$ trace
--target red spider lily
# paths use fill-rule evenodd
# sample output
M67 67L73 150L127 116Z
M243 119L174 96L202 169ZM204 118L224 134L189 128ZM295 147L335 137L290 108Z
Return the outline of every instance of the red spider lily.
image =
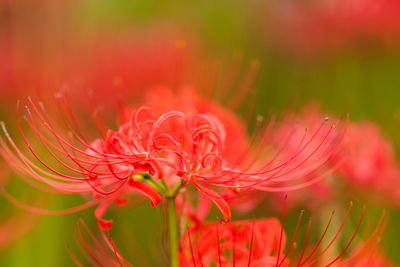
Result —
M349 156L345 163L338 170L339 175L343 176L346 181L354 186L358 186L374 189L378 191L387 189L400 181L398 177L398 171L395 154L393 149L393 145L385 138L378 126L371 122L366 121L364 122L354 122L349 125L348 136L349 141L347 142L345 147L349 152Z
M399 198L399 192L396 186L400 181L398 174L398 168L395 155L392 144L385 138L378 126L371 122L350 122L347 131L342 153L345 159L339 168L335 169L330 178L291 194L291 198L298 199L291 202L294 204L306 205L312 208L318 208L322 206L322 202L332 201L339 194L343 196L344 191L339 189L344 185L353 192L365 190L392 202L397 203ZM321 113L318 107L313 105L309 105L302 110L299 114L289 116L288 123L281 125L276 132L275 142L279 143L281 136L290 131L291 124L295 121L302 125L309 125L310 129L314 129L318 127ZM289 154L296 150L296 139L301 140L302 136L298 135L293 138L293 143L286 146L287 151L282 152ZM311 201L317 199L319 201ZM334 164L334 161L329 162Z
M303 248L299 249L296 239L303 215L301 211L293 236L289 239L290 243L286 242L287 238L283 229L284 225L285 213L281 225L277 219L258 219L247 221L232 222L224 225L219 225L215 223L206 223L195 229L189 229L183 238L180 256L182 266L289 266L293 265L300 266L314 266L324 261L324 266L330 266L336 264L340 266L347 266L352 263L356 266L374 266L372 265L361 265L366 262L372 263L381 259L373 254L377 247L376 239L382 231L384 216L380 220L374 232L366 243L361 243L358 248L345 257L343 256L353 241L358 231L364 216L364 210L353 234L348 240L344 249L329 259L323 259L330 250L342 231L352 206L351 204L343 221L330 240L323 245L323 240L327 238L327 233L331 225L334 214L333 212L322 235L315 244L310 245L310 231L312 224L310 219L307 229L307 235L305 239ZM361 256L369 254L369 261Z
M279 152L275 153L274 158L269 158L270 170L256 158L263 154L262 148L267 150L267 139L272 127L273 122L267 126L260 141L255 141L256 136L251 137L249 142L244 133L246 128L233 114L213 103L198 99L193 90L186 88L175 96L168 88L160 87L147 94L146 104L154 115L160 114L160 118L164 118L157 137L160 145L155 145L156 149L151 148L140 152L151 155L155 153L156 161L165 161L160 165L165 165L163 174L167 184L172 187L176 186L177 181L183 181L185 185L191 182L201 191L211 198L223 213L226 221L230 216L230 211L224 199L233 197L231 193L242 189L247 190L254 186L254 188L269 191L279 191L279 188L264 186L268 185L278 185L282 180L276 181L276 176L284 179L286 175L291 176L294 181L297 167L300 174L304 170L302 164L307 162L312 179L304 184L312 184L326 175L321 173L317 174L312 166L319 168L324 161L330 160L336 153L334 145L339 145L342 137L339 132L335 135L326 140L332 128L326 127L323 119L321 126L313 132L314 136L309 137L304 134L303 139L298 144L298 150L282 159L287 161L282 166L271 164L275 159L278 163ZM193 134L200 128L204 128L205 131L212 130L211 135L204 136L214 143L211 150L203 151L197 149L197 142ZM129 109L122 114L121 121L126 122L131 129L129 118L137 117L138 112L147 112L140 108L135 110ZM204 121L199 128L190 125L191 121L201 117L184 117L184 114L196 114L200 113ZM118 136L119 143L128 144L123 140L135 140L130 136L119 131ZM209 185L229 190L220 196L209 187ZM154 135L145 131L139 135L145 140ZM134 124L153 125L152 120L136 122ZM303 185L286 186L284 190L291 190L302 187ZM178 111L162 113L178 107L182 114ZM314 138L321 138L309 147ZM209 163L205 162L210 156L213 162ZM296 129L292 127L292 134L297 133ZM287 172L286 167L296 170ZM251 174L250 170L259 168ZM291 135L285 141L290 142ZM216 144L223 139L224 143ZM161 158L156 155L162 152ZM197 160L203 158L202 163ZM264 173L268 177L263 179ZM210 113L216 117L210 117ZM308 149L307 154L303 151ZM253 146L264 146L258 148ZM154 129L154 126L147 129Z
M196 99L193 94L183 90L182 97L168 106L168 99L164 100L166 110L151 102L160 91L156 90L149 94L149 105L127 110L121 114L121 125L117 131L108 130L104 135L101 125L97 124L101 138L91 142L87 141L69 107L65 108L72 117L63 119L67 126L68 136L64 136L54 123L50 121L43 105L37 105L29 98L25 119L43 146L59 165L68 172L62 172L43 160L24 133L18 116L19 129L28 149L39 164L28 158L16 145L3 125L3 130L10 146L1 139L2 155L16 169L59 190L69 193L93 193L97 196L102 196L100 205L96 211L96 215L104 226L110 227L110 223L101 219L110 204L120 199L121 195L136 190L149 197L154 207L161 199L160 194L166 196L177 193L182 186L192 184L201 192L212 200L223 213L226 222L230 219L230 209L225 199L233 192L244 191L252 189L264 191L290 191L311 185L324 178L334 168L321 172L321 168L336 157L339 151L344 132L339 129L337 123L329 126L325 120L321 121L320 127L311 133L292 127L292 131L282 139L282 144L277 148L268 143L273 126L274 120L263 129L258 129L248 142L244 132L244 127L233 114L214 103ZM282 153L300 131L304 136L297 144L297 148L290 156Z
M66 168L70 172L75 172L76 176L62 173L44 162L44 161L33 149L27 138L20 127L22 136L28 147L38 161L49 170L43 170L32 160L25 156L10 137L3 123L3 128L5 135L11 146L10 149L2 138L0 141L3 156L14 169L23 176L28 175L35 179L48 185L60 192L69 193L85 193L94 194L95 198L91 201L80 206L62 211L48 211L31 207L20 202L4 191L3 195L13 203L29 211L41 214L66 214L74 212L99 204L95 212L96 217L97 217L102 228L111 228L112 222L102 219L104 214L112 203L124 204L123 193L134 191L140 191L151 199L152 206L155 206L162 198L154 188L140 181L130 180L127 178L137 172L132 169L124 169L124 163L117 159L108 158L98 150L96 143L88 145L82 140L83 145L87 145L87 148L82 150L71 143L61 136L56 134L52 125L46 122L46 126L55 139L52 140L45 136L38 130L37 125L33 121L33 114L29 111L29 118L32 128L37 134L40 141L59 164ZM40 120L44 120L45 114L39 111L38 107L31 102L33 108ZM113 170L115 162L122 163L118 165L121 169ZM74 163L77 168L71 167L67 165L66 160L70 160L69 164ZM39 189L42 189L39 184L28 182ZM54 151L50 150L51 147Z
M251 221L239 221L226 224L222 226L212 222L205 223L195 230L189 229L182 242L182 250L180 254L181 265L184 266L272 266L276 263L278 252L282 259L284 256L282 251L278 251L279 241L284 245L286 240L285 234L281 232L281 227L280 222L276 219L273 218L269 219L262 219ZM280 240L282 233L282 242Z
M277 37L268 40L279 40L283 46L287 46L290 50L311 55L318 53L323 53L330 55L335 51L361 44L365 47L369 45L382 45L395 48L395 44L399 42L400 24L399 16L400 14L400 5L398 1L394 0L334 0L332 1L315 1L311 3L308 1L299 1L277 2L276 5L269 5L270 13L271 16L260 15L264 28L269 28ZM265 27L266 24L270 26ZM265 8L259 10L265 10Z

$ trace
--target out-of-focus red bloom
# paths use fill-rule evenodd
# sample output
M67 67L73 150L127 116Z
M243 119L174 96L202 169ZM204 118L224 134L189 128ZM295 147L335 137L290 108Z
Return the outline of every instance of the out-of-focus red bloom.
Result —
M178 82L190 80L187 68L189 62L194 65L198 44L191 35L165 25L160 22L141 30L133 28L124 29L117 33L105 31L83 36L77 32L73 34L67 32L63 43L52 40L47 40L43 35L31 41L28 34L24 34L24 28L8 25L8 30L0 33L0 55L2 59L0 63L0 95L5 99L10 99L12 104L17 99L28 95L37 96L42 99L50 98L66 84L72 87L87 91L94 91L93 96L99 101L113 103L120 99L131 99L135 97L139 97L144 89L155 85L164 84L175 87ZM37 31L44 32L52 30L45 27ZM192 72L196 72L195 68L191 67Z
M311 2L307 1L278 1L273 4L270 3L261 10L269 10L270 16L266 16L262 12L260 17L263 27L269 29L276 38L272 38L292 51L303 53L307 55L324 53L328 55L334 51L360 44L364 46L373 45L382 45L394 48L399 41L400 25L400 5L398 1L394 0L334 0L332 1L315 1Z
M396 157L393 149L393 145L385 138L382 132L377 125L371 122L365 121L363 122L354 122L349 125L348 136L348 141L345 146L349 154L348 158L338 171L338 174L344 177L351 185L371 188L375 188L376 190L387 189L393 186L393 182L399 183L398 170L396 162Z
M187 66L195 61L196 54L195 41L191 40L189 36L180 33L167 27L161 27L159 26L144 30L129 31L111 38L106 38L100 35L88 41L83 50L85 61L82 70L84 75L80 85L91 89L95 92L94 97L109 101L110 97L115 98L116 91L124 99L131 97L140 97L144 89L161 84L170 86L174 86L188 79ZM191 67L191 71L196 72L195 68Z
M303 190L291 193L291 202L310 207L321 207L321 202L329 201L339 194L343 195L344 190L339 189L345 186L346 190L351 190L352 192L365 190L390 201L398 201L399 193L397 186L400 182L398 173L399 173L392 144L385 138L378 126L371 122L350 122L346 134L346 140L344 143L343 158L345 159L329 178L322 181ZM288 124L284 124L278 129L275 141L279 144L281 136L290 132L291 123L297 122L301 125L309 125L310 129L314 129L320 126L319 117L321 113L318 107L314 105L310 105L305 108L297 115L289 115ZM285 148L289 151L283 152L290 154L296 149L296 139L301 140L302 136L296 136L293 143ZM317 199L318 201L311 201Z

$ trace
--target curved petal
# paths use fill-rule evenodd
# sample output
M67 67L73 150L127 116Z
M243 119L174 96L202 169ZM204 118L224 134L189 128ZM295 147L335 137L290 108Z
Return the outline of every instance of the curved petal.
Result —
M224 218L224 219L220 220L224 222L229 222L231 219L231 211L229 206L225 199L220 195L209 187L201 184L199 183L193 183L198 189L201 193L210 199L218 208L221 212Z
M101 230L111 230L113 223L113 222L114 221L110 220L103 219L104 214L105 214L110 206L113 202L113 200L112 198L108 198L101 202L101 203L95 210L95 215L98 221L99 226Z
M149 198L151 202L151 206L154 207L160 202L162 198L158 191L151 186L145 183L131 179L129 182L129 186L130 186L134 189L139 191Z

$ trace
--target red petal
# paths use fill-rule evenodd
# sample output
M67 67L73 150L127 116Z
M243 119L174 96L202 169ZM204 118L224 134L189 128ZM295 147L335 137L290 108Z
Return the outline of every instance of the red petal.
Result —
M204 221L210 212L211 206L212 205L209 197L205 196L205 194L201 194L201 195L198 201L197 214L199 220Z
M113 225L113 221L111 220L105 220L100 218L99 220L98 218L98 223L101 230L103 231L107 231L111 230L111 229Z
M162 198L160 194L158 193L156 189L155 189L151 186L145 183L138 181L132 180L132 178L129 182L129 185L134 189L139 191L145 195L149 198L151 202L151 206L154 207L160 202Z
M221 212L224 218L223 221L228 223L231 219L231 211L229 206L225 199L216 192L211 189L210 187L197 183L193 183L199 190L202 193L210 199L218 208Z
M110 230L112 227L113 221L111 220L106 220L102 218L112 203L114 201L110 198L108 198L101 202L101 203L95 210L95 215L98 221L100 229L103 230Z

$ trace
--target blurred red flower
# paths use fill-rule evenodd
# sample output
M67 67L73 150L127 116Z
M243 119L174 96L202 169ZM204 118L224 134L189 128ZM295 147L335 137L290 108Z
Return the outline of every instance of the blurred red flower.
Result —
M395 0L334 0L332 1L278 1L263 5L263 12L259 18L264 29L268 29L275 38L268 38L268 41L276 41L281 45L289 50L306 56L315 55L332 55L336 51L353 47L365 47L381 45L395 49L399 41L400 31L400 3ZM265 9L269 16L265 16Z

